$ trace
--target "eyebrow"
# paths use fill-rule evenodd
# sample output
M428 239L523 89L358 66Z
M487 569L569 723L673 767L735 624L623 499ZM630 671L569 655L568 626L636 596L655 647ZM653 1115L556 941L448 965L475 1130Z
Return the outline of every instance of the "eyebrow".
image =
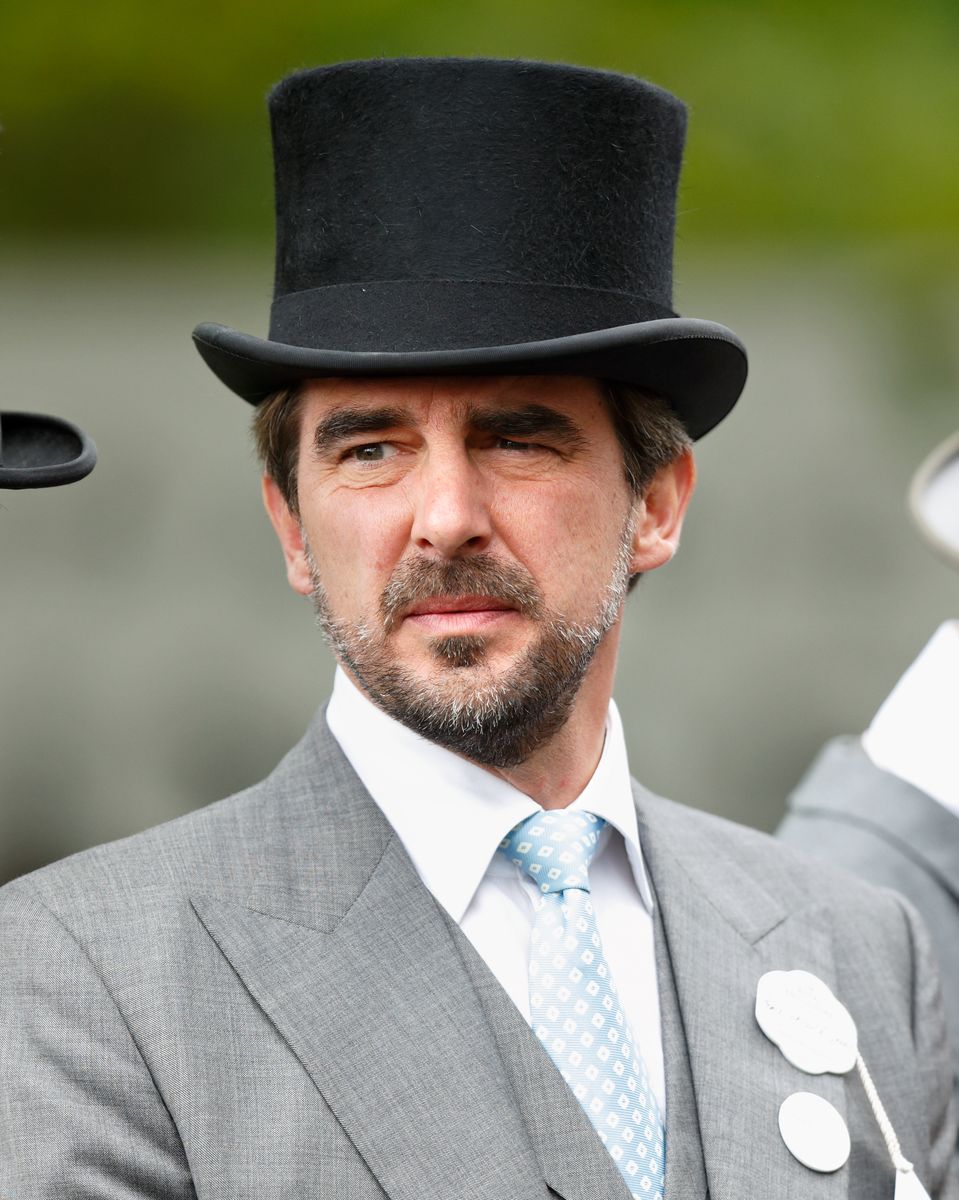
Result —
M316 454L321 455L345 440L361 434L380 432L409 422L410 414L404 410L395 408L344 408L331 413L318 423L314 433L313 448Z
M467 414L467 424L475 430L507 439L528 438L547 435L560 440L572 450L582 450L587 443L580 427L567 415L544 405L530 404L522 407L470 409ZM412 423L410 411L400 408L344 408L332 412L318 423L314 432L313 449L318 456L328 453L340 443L363 434L379 433Z
M526 438L547 435L560 440L571 449L583 449L587 443L581 429L572 418L563 413L544 405L532 404L518 408L486 409L470 411L469 423L474 429L506 438Z

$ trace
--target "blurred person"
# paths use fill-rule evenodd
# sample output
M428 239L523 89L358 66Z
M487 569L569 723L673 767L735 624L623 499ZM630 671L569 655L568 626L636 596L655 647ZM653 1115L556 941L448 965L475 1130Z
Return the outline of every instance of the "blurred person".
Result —
M826 745L789 800L789 811L777 835L793 845L906 896L919 911L930 930L942 970L945 1003L955 1061L959 1066L959 740L959 620L948 620L941 625L892 690L861 737L839 737ZM917 470L910 491L910 507L918 527L930 545L955 567L959 569L959 437L957 433L937 447Z
M660 799L631 780L612 690L624 603L631 581L673 557L696 476L690 444L729 413L745 382L745 351L729 329L672 312L672 241L686 111L669 93L631 77L552 63L416 58L343 64L294 74L271 94L277 194L277 279L268 340L207 323L193 337L217 377L254 406L265 501L294 591L308 597L339 664L332 699L266 782L183 819L15 880L1 894L0 1195L19 1196L436 1198L881 1196L897 1173L858 1079L833 1072L810 1078L756 1024L757 986L772 973L811 971L847 1004L902 1149L933 1197L956 1195L949 1160L955 1137L936 980L922 928L904 903L795 855L765 836ZM814 1093L849 1160L803 1152L781 1106Z

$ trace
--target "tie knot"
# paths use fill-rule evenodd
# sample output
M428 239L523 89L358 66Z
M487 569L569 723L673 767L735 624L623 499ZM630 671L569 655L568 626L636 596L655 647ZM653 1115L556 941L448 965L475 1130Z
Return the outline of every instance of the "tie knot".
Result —
M561 809L537 813L519 824L505 837L498 848L509 860L523 869L536 884L542 893L557 893L567 889L589 890L588 869L597 847L600 834L606 823L603 819L586 812Z

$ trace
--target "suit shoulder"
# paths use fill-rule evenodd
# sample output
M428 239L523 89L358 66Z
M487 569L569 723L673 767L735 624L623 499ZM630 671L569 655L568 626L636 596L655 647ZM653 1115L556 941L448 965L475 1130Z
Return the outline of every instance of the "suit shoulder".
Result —
M125 896L133 902L155 889L210 887L225 890L246 887L264 854L270 852L272 833L296 805L309 810L323 805L325 792L336 785L317 750L316 721L313 726L265 779L231 796L127 838L92 847L22 877L0 890L2 897L10 887L34 894L35 898L59 907L94 895Z
M181 890L200 878L209 880L212 870L222 882L247 878L253 865L252 852L243 848L256 846L254 832L264 784L259 785L131 836L84 850L14 880L0 890L0 902L13 903L15 896L31 897L55 912L76 910L77 906L138 903L157 891Z
M123 923L157 909L169 911L172 900L182 905L190 894L212 893L224 898L245 898L263 863L277 854L277 847L297 842L299 830L329 827L331 807L330 797L342 783L343 766L330 739L317 738L315 724L266 779L239 793L133 836L89 849L13 881L0 891L0 907L12 903L14 895L38 901L58 915L94 922L98 914L112 914Z
M852 920L861 915L883 918L901 930L903 925L903 903L901 898L825 861L819 860L767 833L737 823L722 817L681 804L637 788L637 805L642 819L661 829L678 854L690 863L709 862L711 871L729 874L730 878L745 877L774 896L785 910L795 911L812 906L829 909Z

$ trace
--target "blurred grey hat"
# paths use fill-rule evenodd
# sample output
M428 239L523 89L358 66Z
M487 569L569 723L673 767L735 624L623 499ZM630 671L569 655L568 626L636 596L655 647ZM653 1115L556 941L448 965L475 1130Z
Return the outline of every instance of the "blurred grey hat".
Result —
M909 504L912 515L922 535L930 546L954 566L959 566L959 431L936 447L922 463L914 475L909 492Z
M48 415L0 411L0 489L19 489L58 486L75 482L83 478L93 470L97 460L96 446L86 433L68 421Z

